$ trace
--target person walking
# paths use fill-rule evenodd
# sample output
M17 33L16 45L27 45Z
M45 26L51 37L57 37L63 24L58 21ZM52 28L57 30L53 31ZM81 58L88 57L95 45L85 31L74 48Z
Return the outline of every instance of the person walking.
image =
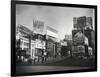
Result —
M44 62L46 62L46 59L47 53L48 52L44 51Z

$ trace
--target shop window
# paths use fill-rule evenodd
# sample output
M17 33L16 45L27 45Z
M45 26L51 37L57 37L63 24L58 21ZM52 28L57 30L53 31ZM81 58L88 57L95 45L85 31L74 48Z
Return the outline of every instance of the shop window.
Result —
M29 43L24 42L25 47L26 46L29 46Z

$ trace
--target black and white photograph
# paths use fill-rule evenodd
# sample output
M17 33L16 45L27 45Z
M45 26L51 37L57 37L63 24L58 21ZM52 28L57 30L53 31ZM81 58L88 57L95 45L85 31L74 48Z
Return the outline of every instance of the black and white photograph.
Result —
M59 73L62 71L67 73L67 72L75 70L80 72L82 70L96 70L96 56L97 52L96 45L96 20L96 10L95 12L96 9L92 7L84 7L85 5L81 7L74 7L68 6L65 4L66 6L58 6L48 5L38 4L38 1L35 5L34 1L33 4L16 3L15 8L15 51L12 51L15 53L15 57L17 58L14 59L15 63L15 75L21 76L24 75L32 74L32 75L45 73L46 72L48 74L54 72Z

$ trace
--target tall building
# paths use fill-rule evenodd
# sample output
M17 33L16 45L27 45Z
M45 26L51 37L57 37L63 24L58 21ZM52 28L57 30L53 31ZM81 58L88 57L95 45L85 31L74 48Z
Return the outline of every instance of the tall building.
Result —
M82 47L83 45L82 49L83 47L86 54L87 56L89 53L88 49L91 48L93 49L94 44L92 42L94 32L93 27L92 21L92 17L89 17L83 16L81 17L74 17L73 20L73 27L74 29L72 31L72 35L73 45L72 49L73 47L73 52L75 52L75 49L77 53L78 50L77 49L80 49L78 48L80 44Z
M22 25L18 26L17 26L16 30L17 28L16 35L16 49L20 49L16 52L21 54L19 55L24 58L25 58L25 55L29 55L31 58L35 58L37 56L42 56L43 54L44 49L45 51L45 40L44 35L33 33L34 32L30 30L26 27Z
M92 29L86 29L85 31L85 35L88 39L89 46L93 49L93 56L95 53L95 31Z
M74 28L78 29L76 30L80 30L84 29L85 25L86 27L86 16L82 16L84 17L74 17L73 20L73 24Z
M35 55L39 57L42 57L44 52L45 52L46 46L45 48L46 43L45 39L45 35L37 34L35 36Z
M20 51L19 51L20 53L22 49L23 50L26 52L23 52L22 56L24 54L31 55L31 41L30 36L31 38L30 34L31 36L32 31L22 25L21 25L17 26L16 30L17 28L16 35L16 42L17 46L16 44L17 48L19 47Z
M58 31L48 26L47 25L47 29L46 33L47 31L46 36L46 50L47 52L49 57L53 57L56 56L57 51L56 50L56 43L58 40Z
M33 29L34 33L38 34L42 34L43 36L44 32L44 28L45 26L43 21L37 20L33 20Z
M87 27L93 28L92 21L92 17L89 17L84 16L80 17L74 17L73 20L73 28L78 30L82 30L86 28Z

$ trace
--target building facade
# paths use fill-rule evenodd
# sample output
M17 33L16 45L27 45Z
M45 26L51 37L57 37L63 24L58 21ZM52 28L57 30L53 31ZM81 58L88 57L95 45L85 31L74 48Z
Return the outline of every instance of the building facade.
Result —
M78 52L77 51L79 51L79 52L82 51L83 52L84 50L84 55L87 56L89 56L90 51L91 52L93 56L94 48L94 44L92 43L92 39L95 39L93 38L94 36L93 35L94 33L92 21L92 17L89 17L83 16L81 17L74 17L73 20L73 27L74 29L72 31L72 39L73 43L72 50L73 48L73 53L75 53L75 50L77 54Z
M20 25L21 26L17 26L16 35L16 49L17 51L18 49L17 54L20 54L16 56L19 57L20 55L21 59L25 60L23 59L27 58L33 58L33 59L39 56L42 56L43 55L43 51L45 50L45 44L44 35L38 34L33 33L33 32L24 26ZM25 57L28 56L30 57ZM41 52L42 54L40 54Z
M56 57L57 53L56 45L58 44L56 44L58 40L58 31L48 26L47 25L46 36L46 50L48 54L48 57Z

